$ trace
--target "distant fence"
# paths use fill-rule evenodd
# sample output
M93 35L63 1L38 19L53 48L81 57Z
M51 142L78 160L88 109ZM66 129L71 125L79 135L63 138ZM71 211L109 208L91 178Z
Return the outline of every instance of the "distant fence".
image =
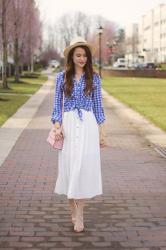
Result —
M103 75L107 76L124 77L144 77L161 78L165 78L166 80L166 70L154 70L149 69L133 70L128 70L124 69L122 70L120 69L116 70L112 69L102 69Z

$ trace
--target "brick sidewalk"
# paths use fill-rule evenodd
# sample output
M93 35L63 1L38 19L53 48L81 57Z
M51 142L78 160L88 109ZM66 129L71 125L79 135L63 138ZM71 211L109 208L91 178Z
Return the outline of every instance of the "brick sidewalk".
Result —
M86 231L78 234L73 231L68 204L65 196L58 196L53 193L57 172L57 153L53 151L45 141L51 124L49 121L52 108L53 92L46 97L35 116L21 135L13 149L6 160L0 168L0 249L6 250L29 249L33 250L78 249L114 249L118 250L122 249L153 250L166 250L166 160L156 153L130 124L123 118L119 118L115 109L111 109L105 103L105 109L107 116L107 129L108 139L111 145L109 148L102 150L102 172L103 178L104 194L87 202L85 209L85 227Z

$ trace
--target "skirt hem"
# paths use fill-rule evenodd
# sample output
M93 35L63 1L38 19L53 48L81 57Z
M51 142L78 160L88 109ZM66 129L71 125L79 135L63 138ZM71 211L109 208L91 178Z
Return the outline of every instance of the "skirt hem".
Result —
M103 195L103 193L100 193L92 195L87 195L83 197L76 197L70 196L65 193L58 192L54 192L59 195L63 195L67 196L68 199L83 199L92 198L96 196Z

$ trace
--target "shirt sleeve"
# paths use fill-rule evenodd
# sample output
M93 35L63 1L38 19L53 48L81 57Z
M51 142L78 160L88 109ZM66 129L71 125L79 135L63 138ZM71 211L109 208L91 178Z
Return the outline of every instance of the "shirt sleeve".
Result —
M105 120L105 116L103 107L102 102L101 84L101 79L99 75L95 74L93 81L94 85L93 96L93 112L95 116L97 123L100 124L104 122Z
M55 122L59 122L61 126L62 122L62 116L63 100L63 90L62 86L63 82L63 72L59 72L56 76L55 85L55 90L54 99L53 110L51 118L52 123L55 124Z

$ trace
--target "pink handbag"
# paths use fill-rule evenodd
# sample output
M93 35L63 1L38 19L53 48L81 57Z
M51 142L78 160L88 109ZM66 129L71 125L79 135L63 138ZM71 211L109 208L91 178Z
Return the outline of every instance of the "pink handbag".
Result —
M53 132L54 128L52 128L49 133L48 137L47 138L47 142L55 149L61 150L63 147L64 138L63 138L59 140L55 140L55 133Z

